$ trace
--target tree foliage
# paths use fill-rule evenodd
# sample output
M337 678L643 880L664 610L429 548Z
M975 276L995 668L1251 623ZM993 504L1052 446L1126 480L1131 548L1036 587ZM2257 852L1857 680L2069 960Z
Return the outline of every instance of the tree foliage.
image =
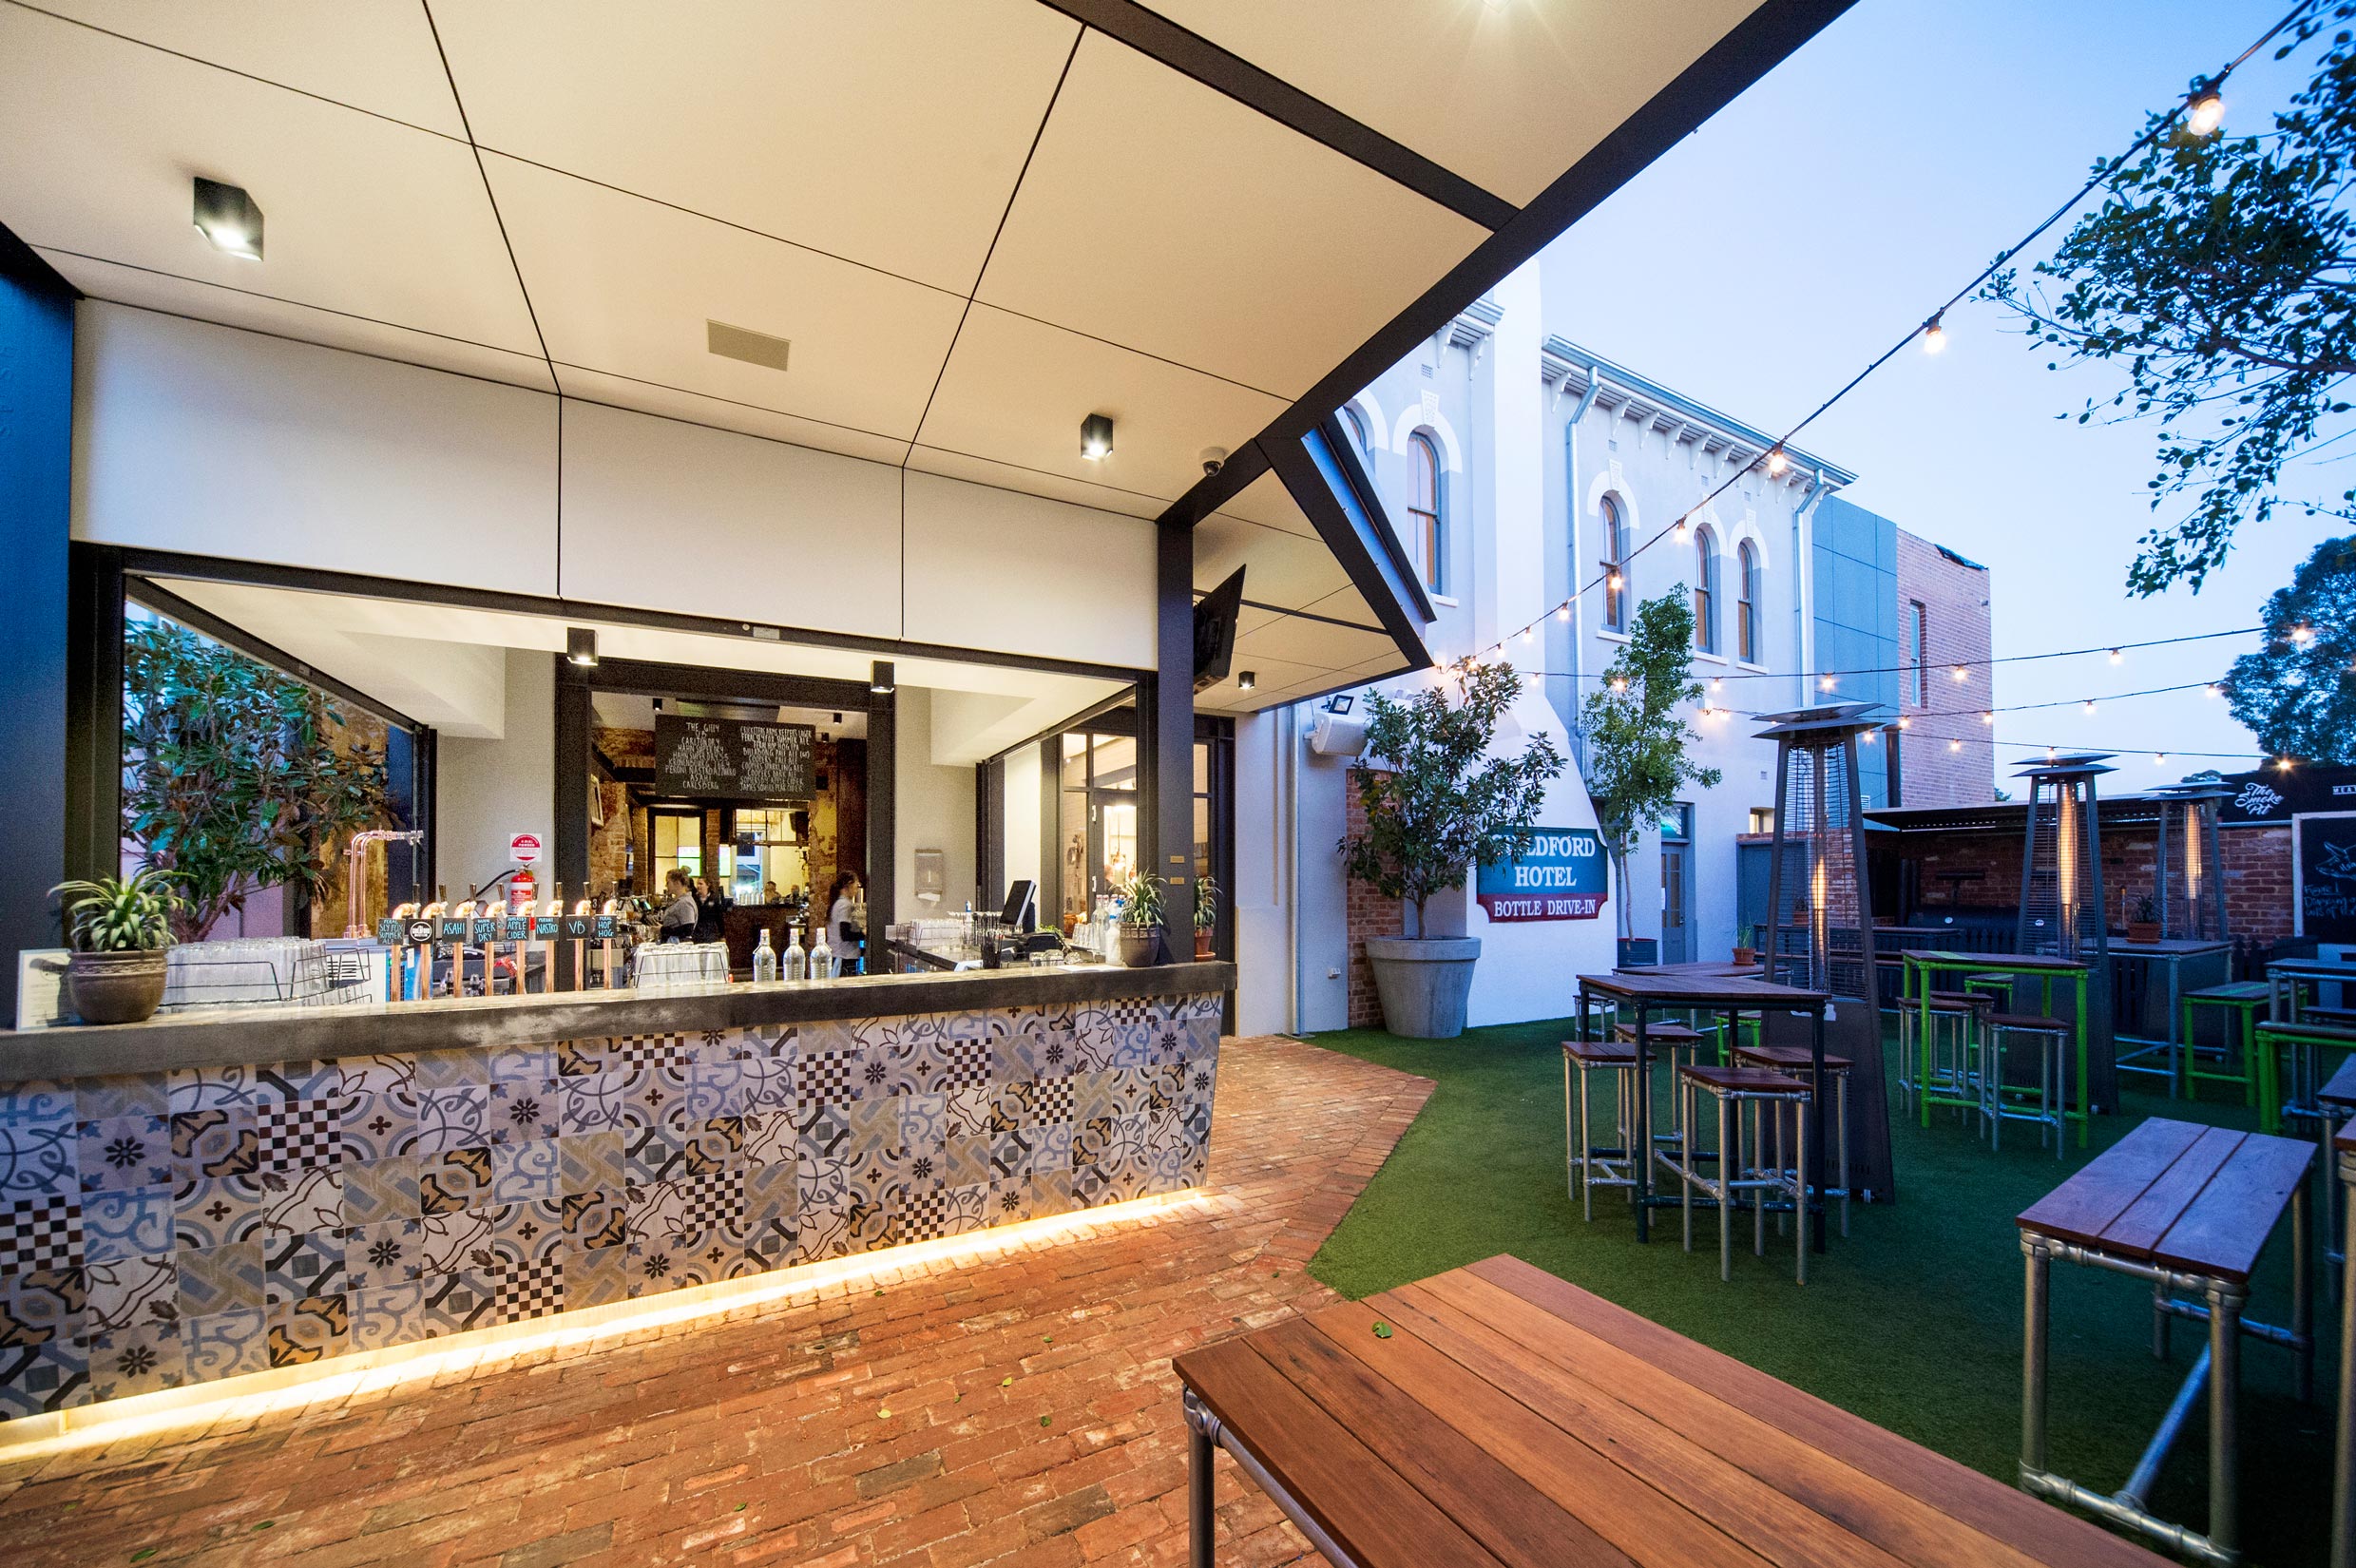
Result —
M1627 641L1607 670L1601 688L1587 695L1581 709L1581 729L1587 743L1585 773L1600 832L1619 879L1621 935L1631 931L1626 859L1645 827L1658 824L1690 784L1710 790L1720 782L1720 770L1694 766L1686 748L1700 736L1683 719L1679 708L1702 698L1702 686L1690 676L1695 626L1689 593L1681 583L1667 593L1638 604Z
M1546 789L1565 761L1545 733L1536 734L1518 756L1491 755L1498 724L1522 689L1522 679L1507 662L1454 665L1442 681L1399 700L1379 692L1370 695L1366 755L1385 766L1353 766L1351 775L1367 821L1366 831L1340 841L1349 875L1413 907L1417 935L1424 933L1426 903L1433 893L1463 887L1473 867L1517 856L1528 849Z
M2155 511L2183 502L2190 509L2144 534L2128 586L2145 596L2185 581L2195 590L2225 559L2243 521L2265 523L2282 506L2305 514L2356 520L2356 488L2333 499L2283 497L2284 468L2350 433L2345 384L2356 369L2356 232L2347 200L2356 171L2356 33L2333 30L2308 83L2265 134L2195 136L2172 124L2182 108L2160 110L2146 126L2161 133L2116 166L2097 165L2108 199L2078 221L2051 258L2034 267L2035 284L2007 270L1997 275L1987 293L2018 313L2033 344L2061 354L2048 365L2106 361L2125 369L2128 385L2108 400L2091 399L2076 418L2155 419L2160 427L2150 505ZM2311 4L2275 57L2282 58L2356 13L2356 0Z
M2223 684L2232 715L2255 733L2269 753L2327 762L2356 763L2356 535L2323 542L2298 569L2290 584L2270 596L2262 617L2266 641L2260 650L2236 659Z
M354 831L381 823L387 806L383 753L350 741L332 743L342 717L321 692L161 618L134 621L125 633L123 831L147 867L174 872L184 902L172 915L178 940L198 940L258 889L284 884L315 891L326 875L333 846Z

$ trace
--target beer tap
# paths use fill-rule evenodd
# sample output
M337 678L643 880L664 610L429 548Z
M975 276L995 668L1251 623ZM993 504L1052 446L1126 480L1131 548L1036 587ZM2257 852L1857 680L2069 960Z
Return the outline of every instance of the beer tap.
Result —
M602 987L608 991L614 990L616 984L615 975L618 941L622 924L620 900L610 896L601 908L596 922L596 928L600 946L600 965Z
M423 963L422 995L430 998L435 995L434 966L438 959L442 944L452 937L446 886L437 885L437 897L424 909L422 918L429 923L431 933ZM462 923L457 933L458 940L464 940L464 928Z

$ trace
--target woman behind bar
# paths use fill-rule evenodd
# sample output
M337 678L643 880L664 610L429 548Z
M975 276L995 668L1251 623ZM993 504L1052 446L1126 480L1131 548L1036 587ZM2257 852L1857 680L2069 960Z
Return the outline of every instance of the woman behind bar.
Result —
M660 917L661 939L665 942L681 942L691 939L698 921L699 908L686 872L675 868L668 872L665 881L665 893L668 901Z
M693 894L697 911L693 927L693 939L699 943L718 942L724 939L724 913L729 902L716 878L697 877L695 881Z
M861 950L866 936L857 920L854 895L858 880L852 872L838 872L830 886L826 929L829 944L841 958L844 972L853 972L857 967L854 958Z

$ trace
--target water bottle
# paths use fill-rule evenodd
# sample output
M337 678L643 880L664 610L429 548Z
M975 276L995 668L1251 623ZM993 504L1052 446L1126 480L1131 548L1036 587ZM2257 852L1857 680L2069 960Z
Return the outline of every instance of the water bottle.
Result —
M822 926L818 930L814 946L811 949L809 960L810 968L809 977L814 981L834 979L839 972L834 955L828 942Z
M784 956L784 978L789 981L802 981L810 978L809 956L801 943L799 927L789 927L789 944Z
M753 957L753 977L756 983L775 982L778 977L778 960L768 930L764 928L758 932L758 940Z

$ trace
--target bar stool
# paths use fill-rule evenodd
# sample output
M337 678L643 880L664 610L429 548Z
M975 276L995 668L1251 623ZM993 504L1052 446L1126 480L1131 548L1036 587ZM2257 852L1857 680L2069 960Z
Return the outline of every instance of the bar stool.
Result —
M1975 972L1964 975L1963 982L1963 992L1983 999L1990 1010L2007 1010L2019 979L2016 974L2004 972Z
M1977 1072L1981 1016L1989 1009L1988 999L1979 993L1933 991L1926 993L1930 1017L1922 1041L1901 1044L1909 1056L1919 1044L1919 1066L1913 1098L1919 1108L1922 1126L1928 1127L1931 1107L1938 1104L1974 1112L1978 1109ZM1911 1034L1916 1023L1916 1009L1910 1007L1902 1020L1902 1036Z
M1982 1052L1980 1111L1982 1127L1993 1150L2001 1150L2001 1122L2007 1119L2040 1123L2041 1147L2046 1127L2053 1129L2055 1159L2062 1158L2068 1089L2065 1047L2074 1031L2064 1022L2040 1015L1996 1012L1986 1017L1988 1042ZM2024 1103L2028 1090L2009 1087L2004 1069L2006 1048L2013 1040L2025 1038L2036 1040L2040 1068L2037 1110L2015 1109L2006 1097ZM2059 1090L2059 1106L2056 1102L2057 1085Z
M2261 1021L2256 1026L2259 1105L2262 1130L2270 1133L2282 1131L2285 1120L2312 1120L2324 1115L2317 1098L2324 1080L2321 1063L2323 1050L2356 1051L2356 1027L2323 1023ZM2284 1050L2288 1051L2289 1081L2287 1094L2280 1074Z
M1782 1073L1753 1068L1686 1065L1677 1078L1684 1133L1676 1153L1657 1156L1677 1175L1681 1184L1684 1250L1693 1251L1693 1206L1696 1191L1716 1203L1719 1211L1721 1281L1731 1281L1732 1226L1736 1192L1753 1193L1754 1255L1765 1256L1766 1195L1790 1190L1797 1214L1807 1211L1807 1116L1813 1090ZM1740 1107L1744 1102L1792 1107L1797 1137L1796 1164L1788 1182L1784 1171L1742 1176ZM1696 1156L1693 1143L1696 1093L1708 1093L1716 1102L1717 1152ZM1797 1282L1806 1284L1810 1226L1796 1223ZM1716 1166L1715 1176L1702 1176L1696 1166L1704 1159Z
M2252 981L2215 985L2190 991L2181 1000L2182 1077L2188 1094L2196 1099L2199 1081L2215 1081L2240 1085L2245 1105L2256 1107L2259 1096L2256 1067L2256 1023L2270 1004L2270 987L2265 981ZM2194 1007L2222 1009L2228 1014L2216 1055L2221 1070L2204 1070L2202 1050L2194 1044ZM2233 1064L2235 1036L2238 1031L2240 1049L2238 1069L2225 1070Z
M1580 1202L1583 1218L1592 1222L1592 1190L1599 1185L1633 1189L1634 1138L1630 1137L1629 1119L1634 1104L1635 1048L1613 1042L1570 1040L1563 1042L1566 1156L1566 1195L1575 1191ZM1609 1074L1613 1091L1616 1146L1596 1149L1591 1140L1589 1076L1597 1071Z
M1647 1023L1645 1033L1648 1057L1669 1065L1673 1086L1676 1071L1695 1061L1704 1037L1692 1026L1664 1022ZM1662 1141L1675 1141L1682 1133L1682 1107L1674 1091L1669 1098L1672 1121L1668 1132L1655 1134ZM1615 1041L1633 1048L1636 1038L1635 1025L1623 1023L1615 1029Z
M1839 1233L1848 1235L1850 1195L1848 1084L1853 1063L1847 1058L1827 1053L1822 1061L1835 1101L1837 1185L1823 1191L1826 1197L1837 1196L1840 1202ZM1735 1050L1734 1066L1772 1070L1807 1082L1811 1064L1810 1049L1801 1046L1754 1044ZM1779 1117L1774 1126L1776 1169L1781 1170L1782 1125ZM1756 1132L1757 1105L1753 1105L1754 1128L1753 1143L1754 1157L1762 1146Z

